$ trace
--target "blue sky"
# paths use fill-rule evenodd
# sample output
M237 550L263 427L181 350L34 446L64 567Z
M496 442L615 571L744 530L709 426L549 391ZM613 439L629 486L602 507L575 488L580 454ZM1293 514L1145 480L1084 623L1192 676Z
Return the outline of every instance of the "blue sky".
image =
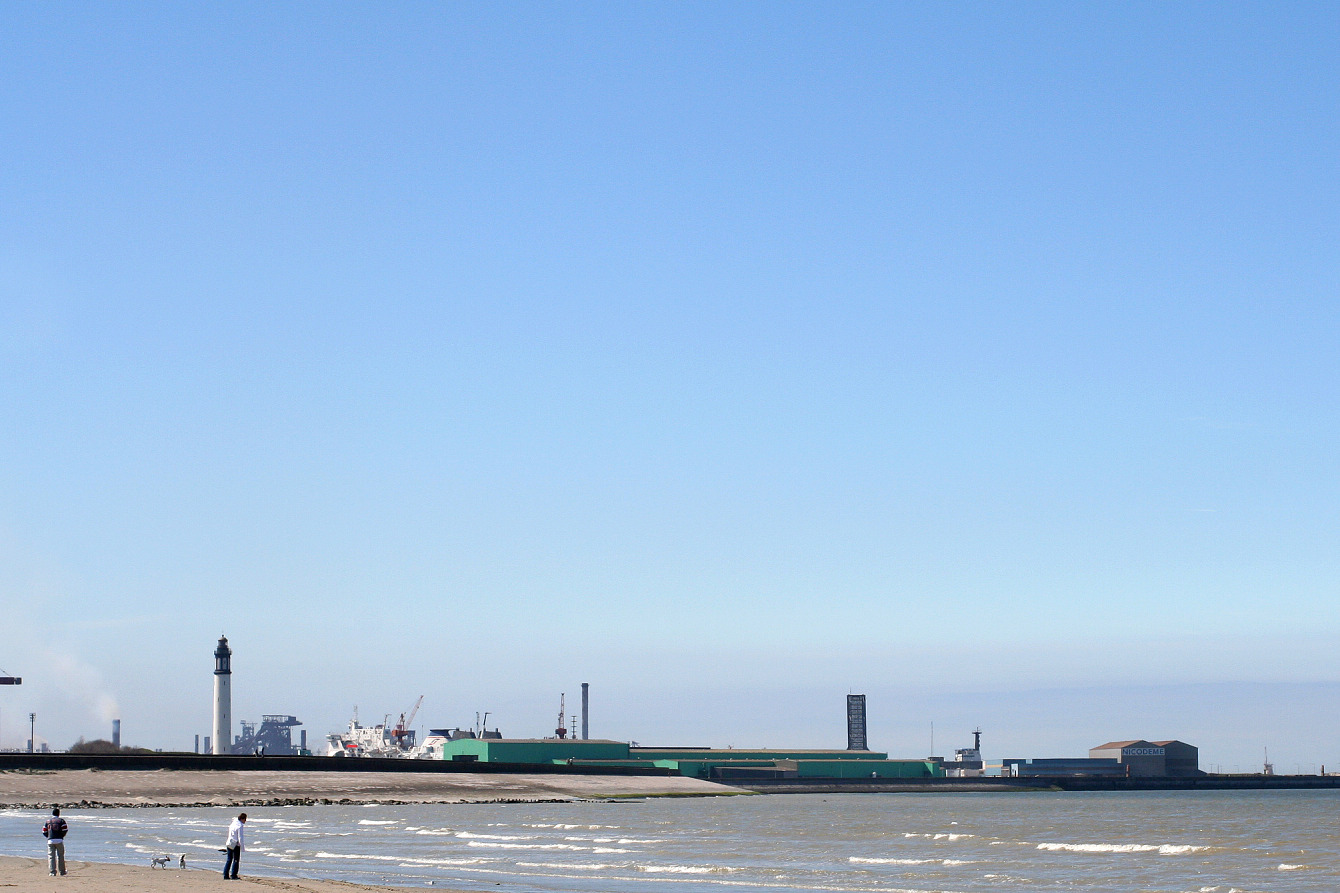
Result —
M14 6L0 31L0 590L0 665L26 682L0 694L0 744L17 746L29 710L55 746L101 734L116 713L135 742L175 749L208 732L212 641L225 631L237 648L236 715L295 712L318 738L349 718L399 712L424 693L423 724L457 726L490 709L509 735L551 729L559 693L592 682L605 736L649 742L842 746L843 695L870 692L872 743L899 755L922 755L931 722L975 726L964 704L1050 703L1056 691L1105 693L1070 725L1040 727L1030 709L991 714L987 737L1022 755L1072 755L1112 737L1184 737L1215 762L1250 764L1267 743L1283 765L1340 762L1334 717L1300 718L1281 742L1261 690L1327 699L1340 681L1340 462L1338 198L1340 24L1327 4L550 5L546 6L62 4ZM1213 691L1214 713L1194 722L1195 696L1159 713L1153 691Z

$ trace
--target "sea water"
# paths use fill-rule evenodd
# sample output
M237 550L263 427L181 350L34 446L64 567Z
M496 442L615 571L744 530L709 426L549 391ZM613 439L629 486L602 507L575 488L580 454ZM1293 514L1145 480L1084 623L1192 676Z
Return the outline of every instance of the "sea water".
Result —
M742 893L746 891L865 891L872 893L974 893L978 891L1110 891L1114 893L1334 893L1340 889L1340 791L784 795L605 802L249 808L244 875L327 877L364 883L502 891L580 891L584 893ZM226 826L238 808L69 810L68 858L147 865L152 854L185 854L190 868L220 870ZM0 853L43 856L40 811L0 811Z

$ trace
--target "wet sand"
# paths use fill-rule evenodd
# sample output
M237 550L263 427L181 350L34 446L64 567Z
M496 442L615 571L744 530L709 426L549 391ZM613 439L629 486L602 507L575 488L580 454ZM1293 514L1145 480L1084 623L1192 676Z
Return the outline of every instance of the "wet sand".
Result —
M235 891L281 891L285 893L355 893L361 891L441 890L453 893L449 888L439 886L407 888L372 886L347 882L266 877L241 877L236 881L224 882L219 868L158 869L137 866L82 862L67 859L67 877L49 877L42 841L37 841L39 855L31 858L0 856L0 889L11 888L18 891L77 890L86 893L216 893L220 890Z
M0 806L46 809L56 805L68 808L187 806L272 806L332 803L378 803L382 804L508 802L660 796L710 796L742 793L737 789L691 778L638 776L339 772L65 770L49 771L10 770L0 772Z

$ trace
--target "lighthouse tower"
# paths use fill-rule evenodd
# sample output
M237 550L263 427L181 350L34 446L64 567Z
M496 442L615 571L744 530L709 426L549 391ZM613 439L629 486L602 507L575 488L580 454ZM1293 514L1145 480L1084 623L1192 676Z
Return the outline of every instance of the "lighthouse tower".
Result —
M230 661L232 652L225 637L221 636L215 649L213 734L211 741L211 750L214 755L230 754L232 749L231 710L231 674Z

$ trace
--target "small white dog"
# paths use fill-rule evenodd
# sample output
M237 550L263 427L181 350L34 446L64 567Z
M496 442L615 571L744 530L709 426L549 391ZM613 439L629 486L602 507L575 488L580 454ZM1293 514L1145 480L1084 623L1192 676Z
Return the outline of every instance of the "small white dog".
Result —
M159 856L151 857L151 868L160 868L165 869L168 862L171 861L171 857L166 855L161 855Z

